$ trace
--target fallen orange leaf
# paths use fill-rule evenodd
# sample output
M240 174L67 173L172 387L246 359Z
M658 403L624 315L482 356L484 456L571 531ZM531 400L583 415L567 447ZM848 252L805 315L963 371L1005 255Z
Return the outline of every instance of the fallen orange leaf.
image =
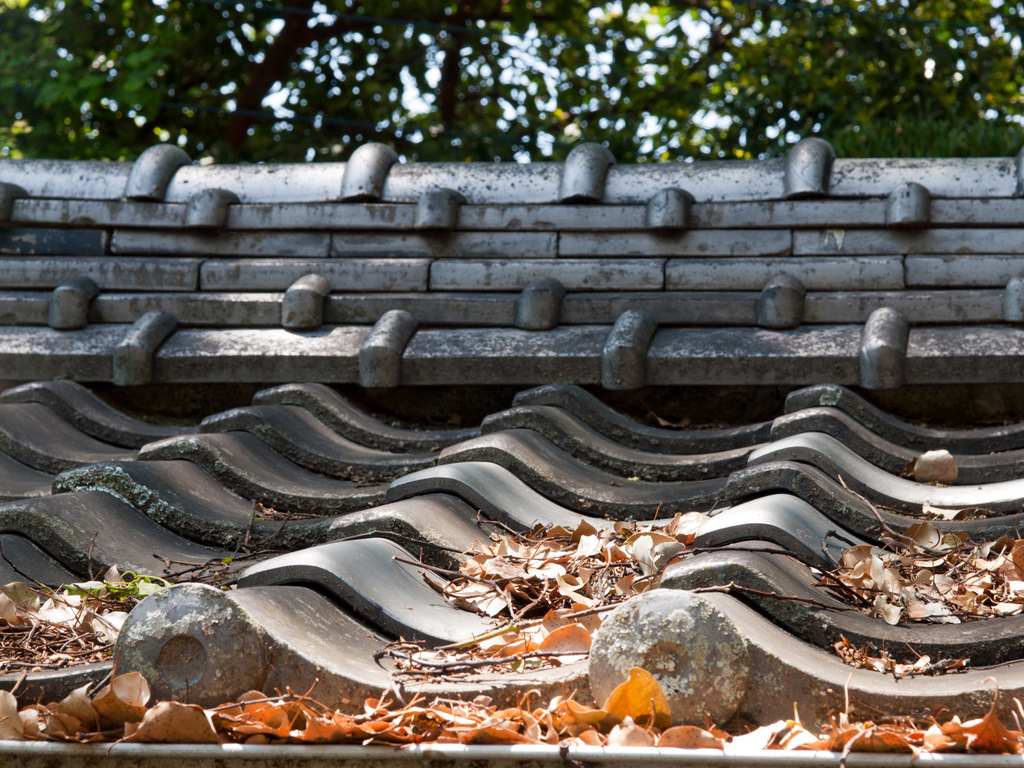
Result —
M630 678L613 690L606 701L603 708L606 712L623 720L630 716L636 724L651 726L660 729L666 729L671 725L672 715L666 698L660 686L650 673L637 666L630 670Z

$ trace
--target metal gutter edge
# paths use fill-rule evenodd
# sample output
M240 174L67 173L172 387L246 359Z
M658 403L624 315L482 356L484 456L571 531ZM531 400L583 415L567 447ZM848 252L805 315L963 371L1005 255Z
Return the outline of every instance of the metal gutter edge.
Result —
M219 745L95 744L91 745L6 741L0 743L0 763L6 768L93 768L100 763L106 768L222 768L242 762L248 768L339 768L405 768L412 765L442 768L539 768L543 766L604 765L616 768L646 768L653 765L695 768L810 766L840 766L841 753L825 752L677 750L646 748L572 748L563 753L556 746L497 746L425 745L402 748L383 746ZM845 763L851 768L907 768L932 765L956 768L999 768L1022 765L1020 755L923 754L916 758L909 754L876 754L856 753L848 756Z

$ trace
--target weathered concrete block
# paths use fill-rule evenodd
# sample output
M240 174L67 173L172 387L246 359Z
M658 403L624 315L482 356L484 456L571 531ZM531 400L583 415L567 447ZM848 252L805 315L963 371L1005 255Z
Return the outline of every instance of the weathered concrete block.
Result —
M454 228L458 220L459 208L465 201L464 197L459 193L447 188L441 188L426 192L420 197L417 203L414 228L424 230L449 230Z
M783 196L784 159L772 159L757 161L726 161L685 163L680 162L630 164L616 165L609 169L602 202L614 204L630 203L644 205L650 198L653 190L673 187L690 191L698 203L733 201L778 200Z
M580 292L568 294L562 303L560 323L574 325L599 324L612 325L623 312L631 309L641 309L649 312L660 325L747 326L757 325L757 294L752 292L692 292L646 291L641 292L584 293Z
M114 350L112 357L112 381L120 385L135 385L148 384L152 379L152 360L154 352L177 328L178 320L174 315L162 310L155 310L145 314L134 323Z
M804 305L804 322L819 324L852 323L864 324L873 311L888 306L898 310L913 324L986 323L998 322L1003 319L1003 292L995 290L945 290L941 291L906 290L902 291L846 291L811 293L806 295Z
M164 230L134 230L116 229L111 240L111 251L116 254L160 254L286 257L327 257L331 238L328 233L306 232L268 233L220 232L213 234Z
M608 148L600 144L587 143L576 146L569 154L562 169L558 199L562 203L600 202L604 194L605 182L608 170L615 162L614 156Z
M0 229L0 254L21 255L59 255L92 256L104 255L107 251L108 234L104 231L85 229L52 229L12 227Z
M117 258L69 257L24 257L0 258L0 288L44 290L55 288L68 279L78 274L89 276L104 290L138 290L191 291L197 289L200 260L184 258L170 259L151 257L123 257Z
M909 326L905 317L898 311L889 307L884 307L872 313L864 327L860 350L860 385L870 389L888 389L902 386L906 380L906 360Z
M187 205L184 220L184 225L189 228L208 229L222 229L227 223L229 206L240 203L238 195L228 190L211 188L202 190L191 197Z
M783 274L796 278L809 290L828 291L881 290L902 289L904 276L903 258L895 256L876 256L817 258L812 259L795 257L726 259L720 258L690 258L669 260L665 268L666 290L760 291L774 277Z
M56 331L46 327L0 327L0 369L10 381L27 381L64 378L79 381L111 381L111 353L124 335L123 327L93 326L71 333Z
M513 293L480 293L424 292L417 293L334 293L325 300L325 322L343 324L373 324L386 312L392 309L406 309L425 325L476 327L514 327L517 308L517 295Z
M635 389L643 386L646 382L646 366L648 349L657 327L657 323L651 314L643 310L630 310L625 312L618 318L609 335L602 353L602 384L607 389L620 390Z
M95 281L84 275L75 275L56 287L51 295L49 306L48 325L55 330L75 330L86 327L91 302L99 294L99 288Z
M694 201L693 195L684 190L671 188L659 190L647 203L645 223L648 228L659 230L676 230L689 228L690 223L691 211Z
M160 144L145 150L132 165L123 193L124 200L161 200L175 172L183 166L190 165L192 161L188 154L179 147L169 144Z
M857 326L801 327L794 330L784 331L750 328L662 328L653 339L647 355L647 385L748 385L753 381L762 384L806 385L810 382L852 384L858 383L858 359L860 330Z
M479 258L555 258L557 254L558 233L549 232L471 232L457 231L443 237L419 233L367 234L356 232L335 232L331 238L330 256L345 258L360 257Z
M359 146L352 154L347 162L341 188L340 199L346 201L379 200L383 195L384 184L391 167L399 161L397 153L388 146L376 142Z
M22 187L12 184L0 182L0 222L8 222L11 218L13 203L15 199L27 197L27 193Z
M246 383L322 382L355 384L359 379L359 349L369 330L367 326L330 327L300 332L276 328L182 329L173 334L157 351L153 359L153 381L158 383L205 382L222 383L225 379L225 371L230 371L230 381Z
M804 299L806 290L801 281L790 275L777 275L767 282L758 299L758 326L777 329L794 328L800 324L803 318Z
M490 384L504 384L535 385L541 383L564 383L597 384L601 382L602 350L608 335L608 327L594 326L572 327L560 326L552 330L538 333L514 329L420 329L409 342L402 359L402 383L411 385Z
M926 188L919 184L912 182L906 182L895 188L888 196L886 208L886 221L890 226L899 227L917 227L927 225L930 221L931 194Z
M3 181L25 189L28 195L35 198L120 201L132 169L133 163L120 162L51 160L5 160L3 164Z
M516 307L515 326L525 330L548 330L558 325L562 301L566 293L564 285L556 279L548 277L534 280L525 286L519 296Z
M795 145L787 158L784 183L786 199L827 195L830 190L832 167L835 157L834 151L829 143L817 137L803 139Z
M308 274L319 274L331 284L349 291L368 292L396 292L427 291L430 260L413 258L377 259L373 258L329 259L269 259L211 259L202 263L199 282L203 291L284 291L300 278Z
M173 177L163 197L166 203L187 203L196 194L207 189L222 189L235 193L242 205L262 206L268 204L287 206L294 212L310 204L330 204L337 200L346 164L338 162L312 163L298 163L285 166L269 163L193 165L180 168ZM303 225L295 225L292 229L304 229Z
M1002 315L1004 321L1017 323L1024 322L1024 275L1018 275L1010 279L1003 292Z
M831 194L842 197L877 198L885 197L897 186L906 182L918 183L929 189L934 198L1012 198L1016 180L1013 165L1013 158L998 158L838 158L833 163L831 179Z
M281 307L281 323L284 328L299 330L319 327L323 321L324 299L330 293L331 287L327 280L315 273L298 278L285 292Z
M1024 241L1018 228L928 228L912 230L861 230L825 229L797 231L793 233L793 251L794 255L865 254L905 254L909 257L919 254L935 254L948 259L973 254L1024 254Z
M281 230L369 230L380 231L413 229L416 211L415 205L375 203L321 203L269 203L245 204L229 207L226 227L230 229Z
M1022 147L1013 160L1016 180L1015 191L1016 197L1024 196L1024 147Z
M152 202L59 199L20 198L15 201L11 215L12 221L32 223L38 225L77 225L93 227L172 228L183 226L186 205Z
M360 348L359 359L359 382L361 386L372 388L391 387L399 385L402 380L402 356L406 347L416 330L418 322L412 314L403 310L392 310L385 313L375 325Z
M97 323L130 324L153 309L163 309L175 315L183 326L196 327L272 327L280 325L283 295L279 293L173 293L154 292L121 294L113 293L102 293L93 300L90 309L90 321Z
M675 237L652 233L587 233L567 232L560 235L558 245L559 257L574 256L586 257L609 256L687 256L698 257L721 256L788 256L792 248L792 234L787 230L688 230Z
M31 326L44 326L48 325L49 307L49 295L41 291L0 291L0 326L24 325Z
M1013 327L941 327L915 328L911 330L907 348L906 373L908 384L961 384L984 383L1015 384L1020 382L1020 372L1024 363L1024 329Z
M1020 258L1009 255L939 255L937 256L907 256L905 260L906 281L908 287L950 288L955 287L1005 287L1020 271Z
M583 204L542 205L537 204L479 205L465 205L460 208L458 224L460 229L470 230L523 231L584 231L607 230L643 230L646 226L647 207L642 205L614 205L603 203L598 206Z
M430 291L520 291L533 280L548 277L559 280L567 290L599 291L660 290L664 284L664 259L607 259L560 258L548 259L437 260L430 265Z
M838 227L881 227L885 225L885 203L877 200L866 200L834 199L830 198L739 202L718 202L697 204L693 207L691 226L695 228L747 228L754 229L777 228L816 228L826 221Z
M555 162L517 163L460 163L415 163L395 164L385 180L381 201L387 202L415 203L424 192L438 188L451 188L464 196L469 205L521 205L525 200L537 204L553 204L558 202L559 185L563 164Z

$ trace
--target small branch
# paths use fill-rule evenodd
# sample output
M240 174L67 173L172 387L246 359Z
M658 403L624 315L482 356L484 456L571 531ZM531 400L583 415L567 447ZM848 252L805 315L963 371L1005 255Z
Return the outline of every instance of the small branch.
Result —
M437 650L454 650L469 647L480 641L493 638L509 632L543 624L544 618L525 620L505 625L489 632L475 636L467 640L438 647ZM595 607L559 616L562 619L576 619L607 612L617 607L619 603Z
M99 533L98 529L93 535L90 542L88 553L88 573L90 582L95 580L93 566L93 551L96 538Z
M691 591L701 593L719 592L728 594L737 591L763 597L800 602L826 609L845 612L858 610L852 607L836 606L812 599L793 595L785 595L738 585L730 581L728 584L696 588Z
M422 562L395 556L391 558L394 561L419 567L429 571L457 578L461 578L478 583L487 584L493 586L497 586L501 582L470 576L464 573L426 564Z
M460 554L465 554L465 550L455 548L446 546L433 542L427 540L395 533L390 531L384 532L371 531L366 533L357 534L333 540L335 541L349 541L360 540L370 538L385 538L402 541L425 547L429 547L438 550Z
M499 658L444 661L431 661L418 659L412 654L406 654L388 649L383 655L402 660L408 661L419 666L441 671L450 671L458 669L472 669L513 663L520 661L537 658L553 658L569 656L586 656L586 653L576 652L547 652L537 651Z

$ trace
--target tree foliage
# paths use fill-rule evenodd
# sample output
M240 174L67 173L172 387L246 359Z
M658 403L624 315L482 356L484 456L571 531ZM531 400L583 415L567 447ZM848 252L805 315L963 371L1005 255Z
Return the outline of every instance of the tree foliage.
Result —
M797 138L817 134L832 142L840 156L1007 155L1024 141L1019 122L1024 74L1018 61L1024 5L980 0L679 0L663 7L613 1L590 5L572 0L346 0L266 0L262 2L215 0L0 0L0 155L12 156L131 159L156 142L177 142L194 157L226 162L338 159L368 140L389 143L410 160L560 159L577 141L604 141L621 162L702 157L751 157L783 154Z

